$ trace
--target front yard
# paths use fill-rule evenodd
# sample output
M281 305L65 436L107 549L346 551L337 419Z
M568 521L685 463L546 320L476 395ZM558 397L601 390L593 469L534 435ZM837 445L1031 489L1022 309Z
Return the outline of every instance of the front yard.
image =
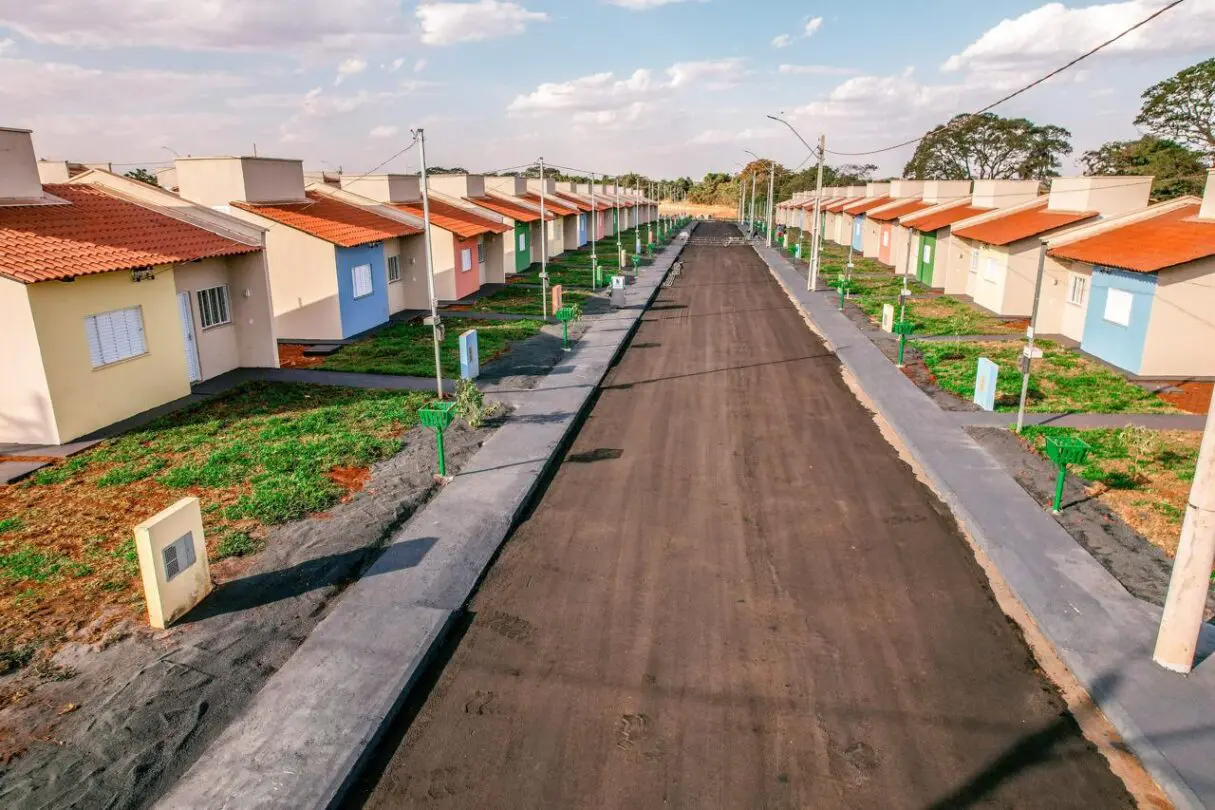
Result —
M391 324L385 328L342 348L315 367L322 370L425 377L434 375L432 328L419 322ZM445 335L440 348L442 372L446 378L456 378L460 372L459 335L470 329L477 329L480 362L483 366L506 352L513 343L527 339L540 332L544 324L539 320L497 321L444 317ZM535 293L537 304L540 291L524 288L523 293Z
M370 465L396 454L402 447L401 435L418 423L417 412L431 397L417 393L275 383L249 384L199 406L170 415L39 472L27 481L0 487L0 673L25 663L39 646L64 638L66 633L101 614L119 620L144 613L132 527L187 495L200 498L211 561L257 552L269 527L328 510L367 481Z
M1196 431L1156 431L1135 427L1119 429L1096 429L1082 430L1066 428L1027 426L1022 433L1025 442L1040 454L1045 455L1045 440L1047 436L1068 435L1079 437L1092 448L1085 465L1073 468L1072 472L1095 484L1095 495L1136 531L1171 557L1175 555L1190 488L1194 475L1201 434Z
M1027 411L1041 413L1174 413L1178 410L1150 392L1128 382L1124 378L1093 361L1049 341L1038 341L1035 345L1043 350L1043 358L1034 360L1027 399ZM995 407L997 411L1015 411L1018 406L1022 378L1018 361L1024 345L1019 341L981 342L953 342L919 341L914 343L926 367L941 387L968 401L973 397L978 358L987 357L1000 367L996 390Z
M542 316L545 308L544 293L541 289L515 286L508 286L507 288L466 305L451 306L451 311L470 312L493 312L511 314ZM564 292L563 298L566 305L581 305L590 297L589 293L573 291ZM551 288L547 303L549 316L553 314L551 310Z

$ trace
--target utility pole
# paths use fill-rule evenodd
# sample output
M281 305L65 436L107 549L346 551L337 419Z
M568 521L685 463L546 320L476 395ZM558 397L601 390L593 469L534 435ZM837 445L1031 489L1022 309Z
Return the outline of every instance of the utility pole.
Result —
M1027 396L1034 350L1034 344L1036 328L1036 322L1043 283L1046 254L1046 245L1042 242L1040 249L1030 323L1027 329L1027 342L1024 357L1022 358L1023 376L1016 427L1016 431L1019 435L1023 430Z
M431 247L431 228L424 129L420 128L414 131L420 147L420 180L424 217L425 258L426 264L428 294L430 303L437 395L441 401L444 397L442 379L440 346L441 340L441 325L437 310L437 301L435 293L433 257Z
M750 209L749 228L750 236L754 239L755 227L756 205L757 179L756 173L752 172L751 196Z
M774 161L770 161L770 178L768 194L767 213L767 247L771 248L773 240L773 220L775 165Z
M548 316L548 289L547 256L548 226L545 217L545 166L543 157L539 157L540 187L540 222L542 249L541 258L542 269L540 275L542 283L542 315L546 320Z
M1206 422L1183 524L1179 546L1174 562L1153 659L1159 665L1169 670L1185 674L1192 670L1204 616L1205 604L1210 585L1212 569L1215 564L1215 399L1213 399Z
M813 240L811 266L808 275L808 290L816 291L819 267L821 236L821 211L824 163L825 157L825 135L820 135L818 150L819 155L816 186L816 192L812 233Z

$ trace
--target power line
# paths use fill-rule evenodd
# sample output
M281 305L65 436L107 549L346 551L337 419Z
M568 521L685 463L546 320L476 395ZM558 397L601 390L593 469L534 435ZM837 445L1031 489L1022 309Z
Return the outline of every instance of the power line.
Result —
M1113 37L1034 81L973 113L968 114L924 135L890 146L874 150L858 152L842 152L827 150L829 154L842 157L858 157L874 155L896 150L923 141L929 134L935 134L989 111L1062 73L1151 22L1161 15L1182 4L1186 0L1174 0L1167 5L1160 8L1142 20Z

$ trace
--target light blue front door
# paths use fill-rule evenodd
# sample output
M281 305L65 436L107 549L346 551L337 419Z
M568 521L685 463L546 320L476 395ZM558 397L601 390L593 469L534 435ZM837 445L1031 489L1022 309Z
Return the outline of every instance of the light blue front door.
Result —
M858 251L863 250L863 216L858 216L854 217L853 223L852 246L854 251Z

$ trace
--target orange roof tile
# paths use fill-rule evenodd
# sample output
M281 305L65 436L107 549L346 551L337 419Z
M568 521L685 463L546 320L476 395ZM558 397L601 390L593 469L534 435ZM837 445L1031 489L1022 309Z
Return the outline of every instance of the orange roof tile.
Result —
M563 216L570 216L578 213L578 209L568 202L555 198L554 195L544 195L544 203L546 207L546 213L552 212L552 213ZM541 201L541 197L537 194L529 193L522 198L527 201L539 205Z
M931 204L918 200L907 200L895 205L891 205L878 212L870 213L868 217L876 221L891 221L903 216L923 210L931 206Z
M0 275L18 281L28 283L164 264L186 262L211 257L257 252L261 248L238 242L114 196L90 185L45 185L47 192L71 204L0 206Z
M854 215L864 214L871 210L893 202L894 198L886 196L875 198L864 198L857 202L845 206L845 212Z
M369 210L315 191L306 192L307 202L292 202L261 204L233 201L233 206L342 247L353 247L395 237L422 233L421 229L377 214Z
M591 203L589 199L589 195L580 195L577 199L570 193L558 191L557 195L562 198L576 203L583 211L591 211ZM594 200L594 209L597 211L609 210L610 206L606 205L604 199L597 195ZM588 199L581 199L585 197Z
M577 207L579 211L586 212L590 212L592 209L589 201L580 199L567 192L557 191L554 195L560 202Z
M478 197L464 197L465 200L483 208L508 217L517 221L527 223L539 221L540 217L539 212L500 197L487 196ZM546 219L550 220L554 218L546 213Z
M463 238L469 238L488 233L504 233L511 230L511 226L482 217L461 207L430 197L429 204L431 225L450 232ZM407 203L392 203L393 207L420 218L424 217L423 202L419 201Z
M1153 272L1215 255L1215 220L1200 220L1196 217L1202 207L1198 204L1191 204L1152 218L1130 223L1051 250L1049 255L1100 265L1141 272Z
M1047 198L1043 198L1032 207L1008 213L984 222L953 231L958 236L998 246L1002 246L1098 216L1096 212L1052 211L1046 209L1048 202Z
M844 208L865 199L862 197L851 197L849 198L840 198L830 203L826 210L832 213L842 213Z
M977 207L970 205L961 205L942 211L925 215L911 223L907 223L911 229L922 232L934 232L955 222L978 216L985 213L989 213L992 209Z

